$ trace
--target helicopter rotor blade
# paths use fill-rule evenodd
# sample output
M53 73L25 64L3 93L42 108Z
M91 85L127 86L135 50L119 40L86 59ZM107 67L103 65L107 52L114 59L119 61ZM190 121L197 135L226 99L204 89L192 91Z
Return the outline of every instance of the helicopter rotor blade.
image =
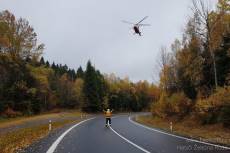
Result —
M133 24L136 24L128 21L122 20L123 23L135 25Z
M147 16L146 16L136 24L140 24L142 22L147 18L149 17Z
M152 26L149 24L137 24L140 26Z

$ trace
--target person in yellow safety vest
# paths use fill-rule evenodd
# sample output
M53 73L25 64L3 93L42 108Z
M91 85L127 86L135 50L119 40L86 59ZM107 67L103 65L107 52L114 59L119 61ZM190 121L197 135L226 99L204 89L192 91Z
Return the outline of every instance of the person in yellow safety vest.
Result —
M109 125L107 124L111 125L111 118L113 110L107 109L108 110L104 111L106 120L106 125Z

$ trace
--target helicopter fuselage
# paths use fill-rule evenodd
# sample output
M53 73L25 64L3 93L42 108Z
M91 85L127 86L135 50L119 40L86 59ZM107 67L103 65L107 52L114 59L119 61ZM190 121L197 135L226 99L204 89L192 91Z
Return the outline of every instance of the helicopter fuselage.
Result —
M138 26L135 25L133 28L136 34L139 34L141 37L141 33Z
M143 19L136 23L133 23L128 21L122 20L122 22L133 25L134 34L139 34L137 35L141 36L141 33L139 28L142 26L150 26L150 24L142 24L143 21L147 18L149 17L147 16L146 15Z

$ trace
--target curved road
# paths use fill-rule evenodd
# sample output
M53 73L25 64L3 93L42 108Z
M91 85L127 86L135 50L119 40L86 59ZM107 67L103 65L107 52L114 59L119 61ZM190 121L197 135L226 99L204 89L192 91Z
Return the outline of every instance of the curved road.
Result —
M112 127L107 129L104 125L105 123L103 116L98 116L92 119L88 120L73 127L62 134L50 147L47 153L112 153L174 153L214 153L230 153L230 149L225 149L220 147L202 143L195 141L190 141L190 140L175 136L166 134L163 132L155 131L139 125L134 122L129 120L129 115L122 115L116 116L112 119Z

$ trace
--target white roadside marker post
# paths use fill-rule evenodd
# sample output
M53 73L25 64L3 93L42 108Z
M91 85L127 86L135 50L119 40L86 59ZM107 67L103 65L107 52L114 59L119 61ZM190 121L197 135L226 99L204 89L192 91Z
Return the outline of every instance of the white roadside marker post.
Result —
M170 124L170 131L173 132L173 126L171 121Z
M50 119L49 121L49 131L53 130L52 129L52 124L50 123L52 123Z

